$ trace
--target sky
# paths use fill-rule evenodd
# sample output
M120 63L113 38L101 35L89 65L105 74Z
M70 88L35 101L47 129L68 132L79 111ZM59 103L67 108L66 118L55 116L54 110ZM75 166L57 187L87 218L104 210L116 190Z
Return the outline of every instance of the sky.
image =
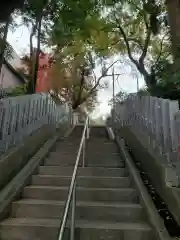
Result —
M119 76L118 80L115 81L115 94L119 92L120 91L124 91L128 93L136 92L137 90L137 78L138 76L139 88L141 88L145 86L144 81L142 77L140 76L136 70L131 71L127 60L126 63L122 64L123 63L118 63L115 65L115 73L121 74L123 74ZM27 53L29 49L29 36L30 34L28 28L22 26L13 31L14 32L10 31L8 33L7 39L17 53L18 55L23 56L23 54ZM110 111L110 106L108 105L108 101L112 98L113 92L113 90L112 77L107 77L101 81L105 81L108 85L108 87L104 89L101 89L98 94L98 100L99 104L94 111L92 116L95 118L102 116L106 116ZM98 77L101 73L99 72L101 72L99 67L95 68L95 73ZM110 63L111 63L119 58L123 61L123 57L117 56L113 59L110 59Z
M114 70L115 74L119 74L119 76L115 76L115 94L116 94L120 91L128 93L132 93L137 92L137 79L138 77L138 81L139 89L144 87L145 85L143 78L142 78L136 70L137 69L133 69L133 75L131 68L128 63L120 64L122 63L118 63L114 65ZM108 104L109 100L112 99L113 95L113 80L112 75L111 77L107 77L103 80L108 83L108 87L103 89L99 91L98 96L98 101L101 103L97 107L93 113L93 117L98 117L102 115L106 115L110 112L111 108ZM118 59L121 57L117 56L112 59L110 59L110 61L109 65L110 65ZM100 68L96 68L96 75L100 77ZM112 74L112 68L109 73L110 74ZM123 61L123 59L120 60Z

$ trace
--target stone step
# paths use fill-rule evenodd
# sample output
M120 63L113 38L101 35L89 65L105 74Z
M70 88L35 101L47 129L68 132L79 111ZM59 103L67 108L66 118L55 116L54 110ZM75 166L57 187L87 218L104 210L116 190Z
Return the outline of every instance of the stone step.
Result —
M95 141L90 142L89 140L87 141L86 142L86 150L89 152L94 151L92 152L97 152L101 153L105 152L108 153L115 152L119 152L119 149L116 144L111 142ZM70 151L68 150L78 151L79 147L80 147L80 143L81 139L78 140L80 141L75 141L61 142L57 143L55 147L54 146L54 151Z
M65 165L74 166L76 161L76 156L77 158L76 154L72 155L73 156L66 154L49 154L51 155L47 157L44 162L44 165L49 166L61 166ZM83 165L82 164L82 160L80 158L80 162L79 166Z
M66 156L70 155L72 158L72 156L76 156L78 152L79 148L76 148L72 149L74 148L68 149L64 148L61 148L54 150L49 153L48 155L49 157L52 156L60 156L58 155Z
M116 223L112 222L94 221L88 221L83 220L75 222L76 229L75 230L75 235L78 236L78 240L110 240L108 239L115 240L154 240L153 232L151 228L148 224L142 223L128 223L124 222ZM0 223L1 233L1 240L43 240L58 239L59 228L60 224L60 220L56 219L41 219L19 218L12 218L4 221ZM64 235L63 240L69 240L69 221Z
M99 137L95 137L93 138L89 138L87 141L90 143L95 143L93 142L98 143L111 144L115 144L116 146L116 142L113 140L106 138Z
M106 156L105 158L101 157L103 158L94 155L93 157L91 156L85 157L85 162L86 166L93 167L114 167L118 168L118 167L122 168L125 167L125 163L119 159L114 159L113 156ZM66 165L70 166L74 166L76 161L76 154L72 155L73 156L66 154L52 154L47 158L45 159L44 164L47 166L62 166ZM80 158L79 165L80 166L82 166L82 158Z
M68 146L69 142L72 146L74 144L72 143L77 144L79 144L81 140L81 137L83 136L72 138L74 137L69 136L68 138L58 140L56 143L56 146L64 144L67 144Z
M102 127L91 127L90 130L90 137L97 138L107 138L108 140L108 133L105 127L106 126Z
M92 177L94 176L84 177L82 176L77 178L77 186L95 188L126 188L130 187L130 179L127 177ZM54 186L69 186L71 181L71 177L69 176L46 175L35 175L33 176L32 177L32 185Z
M100 149L104 148L104 150L112 150L116 151L114 150L118 151L119 149L116 143L114 142L108 141L110 142L98 141L94 140L92 141L88 140L86 143L87 148L89 149L93 149L93 148L97 150Z
M85 162L86 165L84 166L91 167L108 167L106 168L110 167L119 168L117 167L124 168L125 166L124 162L118 162L120 163L114 162L109 163L111 162L102 162L104 163L98 162L92 163L89 161ZM83 164L79 165L82 166L82 165Z
M98 152L91 150L93 151L85 151L85 157L91 159L89 158L93 158L108 159L121 160L121 157L119 152L111 152L107 151L100 152L102 151L96 151ZM50 152L48 155L49 159L51 157L63 157L76 158L76 157L78 153L78 148L76 152L76 150L68 149L69 150L64 149L60 149L55 151L55 150ZM82 156L82 152L81 150L81 154Z
M63 146L68 147L66 148L71 147L75 147L73 146L78 147L80 144L81 138L75 139L77 140L68 138L67 140L61 141L57 141L55 147L55 148L59 148L57 147L61 148Z
M103 152L99 151L95 152L97 151L86 151L85 154L86 152L86 157L94 157L107 158L105 157L109 158L120 159L120 154L119 152L115 152L114 150L114 152L104 151ZM68 148L68 150L64 149L57 149L56 151L54 150L50 152L48 156L51 157L60 157L58 156L67 157L76 157L78 152L78 148L77 151L71 149L71 152ZM81 153L82 155L82 152Z
M74 138L68 138L67 140L63 141L56 142L56 146L55 144L54 149L78 149L80 145L81 139L82 138L76 138L78 139Z
M77 201L90 201L119 202L132 202L137 203L138 201L138 197L137 192L135 189L129 188L122 188L118 189L112 188L91 188L77 187L77 192L76 197ZM40 199L45 200L54 200L58 201L59 200L63 201L67 199L69 187L49 186L35 186L31 185L24 188L23 194L22 194L24 198Z
M94 146L92 145L96 146L99 145L109 147L113 146L111 147L117 146L115 141L110 140L103 138L88 138L90 139L86 139L86 143L88 143L85 145ZM71 146L76 146L80 145L81 138L72 138L68 137L67 140L59 141L57 141L56 146L62 146L63 143L66 146L73 147Z
M107 138L90 138L86 140L89 142L87 143L91 144L96 143L103 144L112 145L116 145L117 146L116 142L113 140L111 140Z
M130 187L131 183L128 176L128 172L120 158L117 147L113 141L109 141L105 127L92 127L89 134L94 137L86 142L86 162L97 167L78 168L77 179L76 198L77 202L76 207L75 236L75 240L155 240L151 227L146 223L145 212L139 202L138 194L135 189ZM59 230L69 190L70 183L74 168L73 166L62 166L65 164L74 165L79 147L83 129L83 127L76 127L71 135L64 141L59 141L53 149L45 161L46 166L39 166L39 175L32 176L32 185L25 187L21 194L21 200L12 203L12 212L10 218L0 223L0 236L1 240L43 240L58 239ZM70 224L68 219L66 226L65 233L62 240L70 240Z
M87 154L87 158L86 156L85 161L86 166L93 167L101 167L118 168L123 168L125 167L125 163L123 160L122 161L118 155L118 157L114 155L108 155L108 154L104 156L104 153L103 156L98 155L94 154Z
M98 167L85 167L83 168L78 168L78 175L81 176L97 176L102 177L100 176L115 177L121 177L128 176L128 173L126 169L124 168L116 168ZM39 174L52 175L68 176L72 176L73 171L74 167L60 166L40 166L39 169Z
M145 216L143 212L144 212L142 206L139 204L126 204L97 202L76 202L76 211L75 216L76 220L87 220L91 221L96 220L100 221L127 222L136 222L140 221L145 220ZM24 199L26 200L21 200L13 203L12 208L12 217L23 218L27 217L30 218L55 218L59 219L63 217L64 209L66 201L50 201L40 200ZM71 210L69 213L69 217L71 217Z

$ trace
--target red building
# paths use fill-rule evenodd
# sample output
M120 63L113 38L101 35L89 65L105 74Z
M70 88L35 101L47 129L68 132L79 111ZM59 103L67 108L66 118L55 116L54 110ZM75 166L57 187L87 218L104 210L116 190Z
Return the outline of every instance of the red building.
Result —
M47 54L41 51L39 58L39 62L38 77L36 87L36 92L48 92L49 90L49 85L48 74L48 70L50 62L50 58L49 54Z

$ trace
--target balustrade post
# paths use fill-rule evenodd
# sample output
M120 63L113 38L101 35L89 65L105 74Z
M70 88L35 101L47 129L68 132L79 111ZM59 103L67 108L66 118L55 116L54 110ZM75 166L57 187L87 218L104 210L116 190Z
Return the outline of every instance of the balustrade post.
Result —
M75 217L76 201L76 179L75 181L73 191L72 202L71 217L71 221L70 225L71 223L70 230L70 240L74 240L75 238Z
M82 152L83 150L82 155L82 159L83 163L82 161L82 166L85 167L85 148L86 144L85 141L86 139L84 138L83 144L83 148Z
M86 136L88 140L89 138L89 118L88 120L86 132Z

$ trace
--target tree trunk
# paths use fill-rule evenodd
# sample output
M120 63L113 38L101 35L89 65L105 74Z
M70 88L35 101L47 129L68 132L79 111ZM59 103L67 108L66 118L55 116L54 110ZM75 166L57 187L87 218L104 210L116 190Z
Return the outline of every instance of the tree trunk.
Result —
M77 109L80 104L77 102L73 102L72 107L73 110Z
M136 64L136 66L138 70L143 76L146 84L148 88L151 88L152 85L154 85L154 80L155 82L154 75L152 73L148 73L146 69L145 68L144 63L140 63Z
M175 68L178 69L176 68L180 69L180 1L178 0L166 0L167 11L168 13L168 17L171 33L172 47L173 57L174 55Z
M29 76L29 81L27 87L27 93L31 94L34 93L34 89L33 78L32 79L33 74L34 58L33 42L33 36L35 35L36 27L37 26L33 26L30 36L30 57L29 61L30 59L30 63L29 74L28 72Z
M36 91L36 87L38 74L39 61L40 49L40 44L41 30L42 18L42 14L41 14L38 24L38 31L37 42L37 46L35 58L35 63L33 73L33 80L34 88L34 92Z
M42 16L42 12L39 18L37 16L36 20L36 24L33 28L30 37L30 54L31 68L30 66L29 74L30 80L27 87L27 91L30 95L31 94L36 92L36 88L38 72L39 61L40 47L40 36L41 32ZM36 52L34 52L33 43L33 36L35 35L36 31L37 28L38 30L37 43L37 47Z
M6 46L6 42L8 31L8 29L10 21L10 17L9 17L5 25L5 28L4 29L2 41L0 53L0 77L1 75L2 66L4 62L4 57Z

